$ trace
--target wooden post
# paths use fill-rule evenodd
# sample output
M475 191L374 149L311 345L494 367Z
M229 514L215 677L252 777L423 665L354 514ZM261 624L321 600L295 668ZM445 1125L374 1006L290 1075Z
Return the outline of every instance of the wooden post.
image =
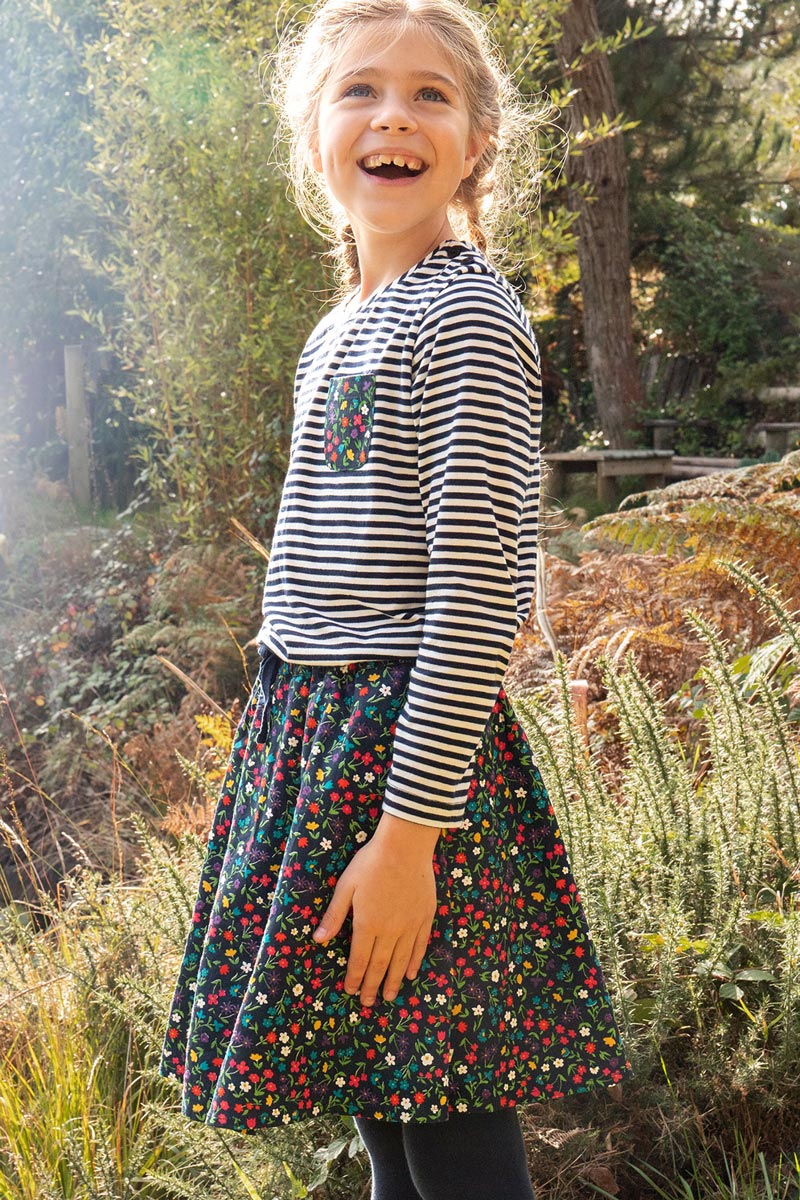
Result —
M83 345L70 345L64 347L66 402L66 418L68 449L68 482L71 495L77 509L88 510L91 504L89 422L86 402L84 356Z
M589 744L588 721L588 680L571 680L569 684L569 692L572 705L574 722L587 748Z

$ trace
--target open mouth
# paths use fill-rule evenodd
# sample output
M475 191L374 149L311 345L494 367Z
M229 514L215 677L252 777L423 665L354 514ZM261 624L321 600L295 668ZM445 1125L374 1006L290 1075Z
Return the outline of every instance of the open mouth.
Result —
M419 158L413 156L374 154L363 157L359 164L364 171L373 176L388 179L413 178L419 176L426 168L426 164Z

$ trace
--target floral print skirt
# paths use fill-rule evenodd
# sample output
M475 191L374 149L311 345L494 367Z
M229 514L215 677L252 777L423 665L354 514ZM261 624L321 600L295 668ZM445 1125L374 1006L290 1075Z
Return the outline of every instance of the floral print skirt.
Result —
M311 940L341 872L378 823L396 721L404 701L413 660L361 661L334 668L287 663L262 650L262 667L237 731L213 822L193 918L165 1039L162 1073L182 1080L184 1115L213 1125L248 1130L327 1112L398 1121L436 1121L455 1111L493 1110L547 1097L555 1098L620 1081L629 1069L559 828L521 726L501 689L474 756L465 822L442 833L435 854L439 907L421 971L391 1003L380 998L368 1009L342 989L350 940L349 923L325 946Z

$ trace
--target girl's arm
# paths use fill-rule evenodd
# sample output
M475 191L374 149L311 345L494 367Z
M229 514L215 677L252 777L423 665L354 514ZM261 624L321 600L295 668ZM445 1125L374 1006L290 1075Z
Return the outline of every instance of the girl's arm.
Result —
M539 480L539 436L541 389L538 354L530 327L515 298L497 277L469 272L451 281L428 310L419 330L412 394L418 416L420 500L425 519L428 558L423 632L394 739L391 768L387 777L382 809L408 821L455 828L463 822L472 757L497 698L519 623L529 615L535 583Z

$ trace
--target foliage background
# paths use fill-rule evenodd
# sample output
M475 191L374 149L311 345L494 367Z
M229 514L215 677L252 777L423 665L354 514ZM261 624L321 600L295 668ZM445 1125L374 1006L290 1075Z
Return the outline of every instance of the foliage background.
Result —
M0 696L3 727L0 867L8 894L0 916L0 1198L48 1200L184 1196L301 1197L315 1176L327 1200L365 1194L366 1172L350 1131L329 1123L261 1143L224 1140L175 1120L173 1095L152 1069L205 829L230 734L252 678L263 558L247 530L268 541L286 455L295 357L332 287L315 238L298 222L273 157L272 116L259 91L261 65L286 14L278 4L135 0L6 0L0 9ZM796 1074L798 1015L797 685L798 469L797 458L677 487L598 522L592 542L562 515L549 533L550 618L571 676L589 687L588 752L539 633L523 629L509 674L564 820L638 1072L623 1098L530 1111L526 1139L541 1196L796 1198L800 1113ZM796 4L693 4L608 0L597 8L623 114L610 114L613 135L626 138L632 199L636 333L652 389L652 411L679 417L683 448L745 454L758 418L800 416L757 401L763 385L798 382L797 257L800 136ZM549 171L541 217L516 229L509 247L545 352L549 444L567 447L594 437L597 421L586 370L575 243L562 177ZM562 1L497 0L493 27L524 90L567 102L554 50ZM96 511L77 514L67 496L61 418L63 344L82 341L88 353ZM545 156L559 162L561 127L545 131ZM693 388L661 386L678 360ZM720 570L721 558L749 563L750 576ZM246 526L240 541L229 532L233 514Z

